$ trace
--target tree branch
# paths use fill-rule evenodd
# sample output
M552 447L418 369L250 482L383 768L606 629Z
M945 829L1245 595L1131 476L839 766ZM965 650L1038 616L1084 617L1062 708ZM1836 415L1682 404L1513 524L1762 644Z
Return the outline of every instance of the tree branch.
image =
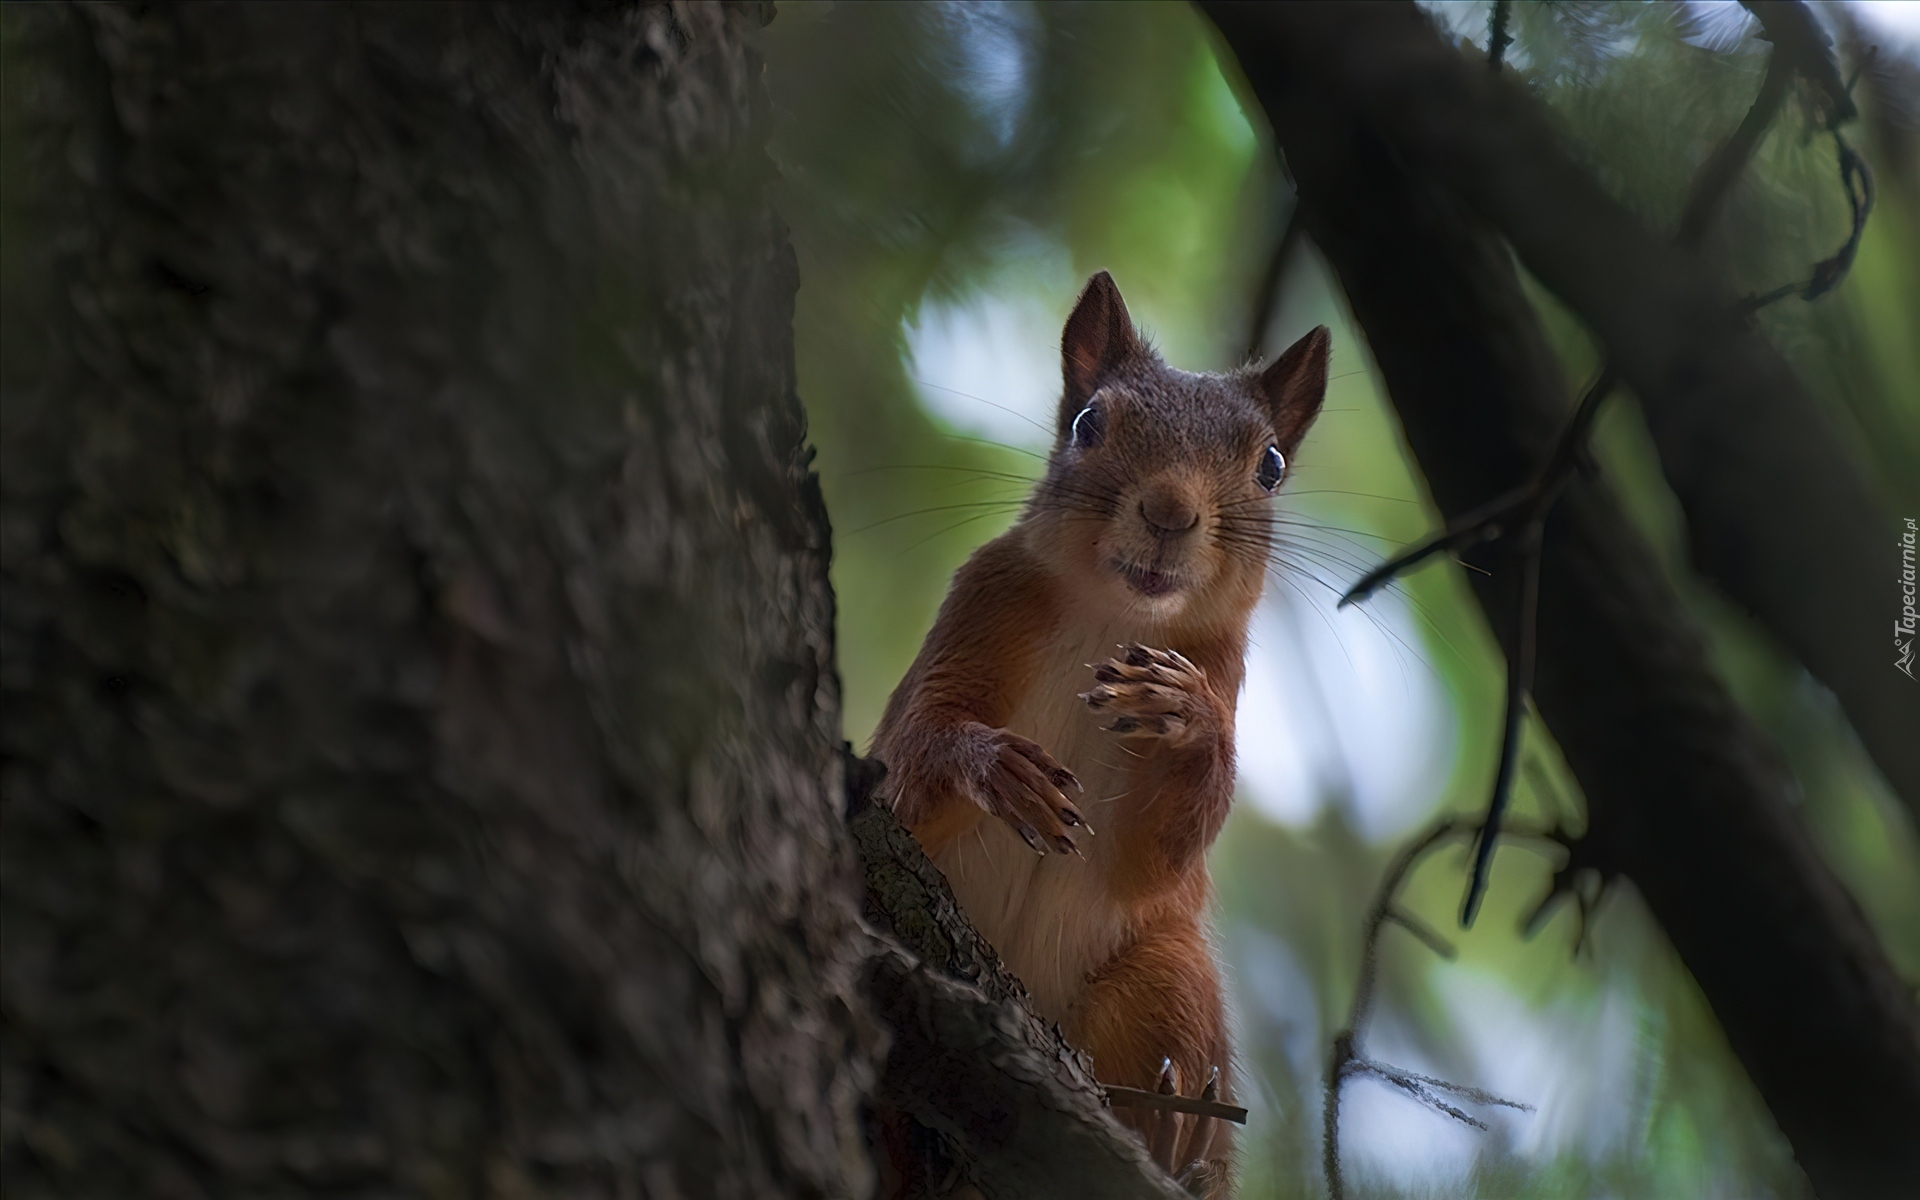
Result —
M1480 1089L1422 1075L1366 1057L1362 1049L1363 1032L1373 1006L1381 932L1389 923L1402 927L1444 959L1455 958L1455 947L1397 905L1401 885L1428 853L1449 841L1470 836L1490 845L1499 835L1486 825L1459 816L1441 821L1402 848L1383 875L1363 925L1359 973L1347 1023L1333 1038L1323 1102L1323 1169L1331 1200L1342 1200L1347 1194L1340 1152L1340 1109L1343 1084L1355 1075L1369 1075L1397 1086L1421 1103L1477 1129L1486 1130L1487 1124L1442 1099L1437 1093L1450 1093L1475 1103L1533 1111L1531 1106Z
M1495 843L1515 773L1533 677L1534 642L1537 627L1539 558L1545 520L1573 470L1583 461L1592 424L1617 381L1610 364L1604 364L1555 445L1553 454L1522 490L1370 572L1342 598L1341 607L1363 597L1440 549L1504 539L1509 553L1517 558L1520 593L1517 628L1510 640L1518 650L1510 657L1498 765L1460 916L1462 926L1472 925L1486 891ZM1794 73L1795 55L1782 50L1771 55L1761 90L1739 127L1697 173L1676 239L1683 248L1696 246L1778 109ZM1867 194L1863 200L1846 168L1849 149L1841 142L1843 179L1855 204L1852 235L1839 253L1817 266L1803 293L1810 300L1831 287L1849 266L1870 209L1870 176L1859 172ZM1505 37L1505 5L1495 7L1491 37L1495 66ZM1800 290L1797 285L1787 285L1747 302L1749 312Z
M1731 306L1724 287L1698 257L1676 252L1605 192L1559 143L1539 105L1514 83L1461 58L1411 4L1333 5L1281 5L1259 23L1263 45L1284 45L1326 100L1365 119L1415 173L1443 183L1508 238L1525 265L1594 329L1619 377L1638 394L1665 473L1686 514L1694 563L1728 595L1767 624L1810 671L1836 693L1871 756L1910 810L1920 817L1920 695L1889 667L1885 639L1867 634L1892 620L1886 579L1895 526L1860 468L1785 362ZM1804 65L1811 55L1774 16L1801 7L1757 5L1776 44ZM1836 73L1820 86L1835 106L1846 98Z
M1830 1196L1896 1196L1920 1173L1920 1018L1859 910L1810 843L1793 809L1791 780L1778 757L1716 676L1706 646L1653 556L1601 480L1574 476L1548 522L1541 562L1537 706L1587 795L1590 829L1563 872L1590 867L1631 876L1684 960L1817 1189ZM1337 274L1386 380L1409 442L1441 511L1452 519L1522 485L1565 427L1568 406L1560 368L1502 242L1436 183L1453 172L1405 153L1395 133L1411 119L1395 105L1448 109L1459 93L1494 82L1470 63L1471 85L1454 79L1416 40L1439 41L1416 13L1378 6L1252 5L1208 4L1287 151L1309 232ZM1608 341L1613 360L1670 392L1704 387L1699 378L1732 379L1768 398L1792 387L1730 357L1748 352L1785 379L1776 357L1725 317L1725 299L1661 268L1660 281L1687 283L1685 314L1712 344L1707 352L1636 320ZM1510 637L1517 599L1505 573L1470 578L1492 628ZM1626 303L1632 294L1616 281L1567 289ZM1649 362L1698 367L1694 381L1657 377ZM1481 163L1504 178L1537 168ZM1544 209L1557 206L1556 191L1532 191ZM1421 79L1433 96L1405 85L1404 70ZM1671 290L1652 306L1675 312ZM1655 338L1657 353L1628 338ZM1612 265L1587 264L1614 279Z
M1247 339L1247 358L1254 359L1261 355L1268 330L1278 306L1280 289L1284 280L1285 268L1301 238L1301 227L1296 204L1287 209L1281 234L1276 241L1257 285Z
M1777 49L1771 54L1759 93L1735 132L1715 152L1697 173L1677 229L1676 240L1682 247L1697 247L1723 200L1750 159L1778 111L1795 73L1792 56Z
M1513 39L1508 30L1511 5L1510 0L1495 0L1489 19L1488 58L1489 66L1497 72L1502 66L1506 49L1512 44Z

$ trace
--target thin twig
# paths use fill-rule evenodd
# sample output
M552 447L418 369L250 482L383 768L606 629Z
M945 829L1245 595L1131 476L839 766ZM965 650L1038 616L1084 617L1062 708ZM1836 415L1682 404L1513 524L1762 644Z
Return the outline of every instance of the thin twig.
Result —
M1379 588L1436 553L1458 551L1500 536L1501 528L1497 519L1511 511L1525 498L1527 488L1523 486L1498 496L1451 523L1445 531L1394 556L1371 571L1350 587L1337 604L1340 608L1366 600Z
M1488 1124L1434 1094L1436 1090L1450 1092L1476 1103L1506 1107L1528 1112L1535 1111L1533 1106L1501 1097L1483 1090L1436 1079L1373 1060L1357 1059L1348 1063L1347 1075L1370 1075L1401 1088L1421 1103L1483 1132L1488 1129Z
M1571 481L1601 405L1618 382L1609 365L1603 367L1581 399L1547 459L1527 483L1466 514L1442 534L1394 558L1363 577L1340 601L1340 607L1364 598L1381 585L1440 550L1453 550L1490 540L1507 539L1518 562L1519 595L1512 651L1509 655L1505 715L1500 758L1460 918L1462 926L1472 925L1485 893L1494 842L1518 766L1524 718L1529 705L1534 668L1540 570L1545 522L1556 500Z
M1483 1131L1487 1125L1435 1093L1448 1093L1478 1104L1498 1105L1531 1112L1531 1106L1476 1088L1427 1076L1369 1058L1363 1053L1361 1035L1371 1014L1378 975L1380 933L1388 924L1398 925L1444 958L1452 959L1455 948L1398 904L1398 893L1410 873L1427 854L1445 842L1461 838L1496 836L1484 824L1462 816L1443 820L1401 849L1383 876L1363 926L1359 974L1347 1025L1333 1037L1323 1107L1323 1166L1331 1200L1344 1200L1345 1186L1340 1166L1339 1119L1342 1085L1355 1075L1370 1075L1397 1086L1427 1106ZM1559 831L1529 828L1510 830L1501 836L1538 840L1568 848L1568 840Z
M1836 144L1840 177L1850 203L1851 223L1848 238L1834 255L1815 264L1807 281L1784 284L1768 292L1746 297L1736 308L1743 314L1750 314L1790 296L1798 295L1803 301L1814 301L1829 292L1844 279L1852 264L1874 204L1876 194L1872 173L1865 162L1836 130L1832 135Z
M1600 403L1610 393L1618 378L1605 366L1586 391L1544 466L1525 484L1500 495L1463 515L1442 533L1384 562L1351 586L1338 603L1338 608L1365 600L1380 587L1437 552L1464 550L1481 542L1496 540L1523 526L1541 508L1540 517L1565 486L1584 451L1585 440L1597 416Z
M1385 914L1388 920L1402 927L1430 948L1439 957L1451 961L1457 957L1457 947L1425 923L1406 911L1395 908Z
M1851 84L1842 78L1832 44L1804 3L1764 3L1742 0L1763 25L1763 36L1774 45L1769 74L1777 61L1809 81L1825 110L1825 129L1835 140L1840 178L1851 208L1851 227L1847 239L1835 254L1815 265L1805 283L1790 283L1745 299L1737 307L1745 315L1795 294L1805 301L1817 300L1838 285L1845 277L1853 261L1876 197L1872 171L1840 133L1840 128L1859 115L1851 96Z
M1245 1125L1248 1113L1246 1108L1204 1098L1165 1093L1107 1084L1104 1089L1110 1105L1118 1107L1134 1107L1159 1110L1167 1110L1219 1118Z
M1516 545L1521 558L1517 626L1517 645L1509 660L1509 675L1502 747L1493 790L1477 841L1468 890L1463 900L1460 920L1463 927L1471 927L1487 888L1493 852L1518 763L1525 715L1530 702L1536 655L1541 551L1546 510L1553 503L1551 496L1540 503L1538 514L1530 518Z

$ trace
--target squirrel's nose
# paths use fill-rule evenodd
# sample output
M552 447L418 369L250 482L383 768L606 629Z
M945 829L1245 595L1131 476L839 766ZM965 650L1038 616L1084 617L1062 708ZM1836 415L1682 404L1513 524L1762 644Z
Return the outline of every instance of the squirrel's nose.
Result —
M1199 514L1196 507L1184 496L1172 488L1161 487L1151 491L1141 500L1140 511L1147 524L1158 532L1170 534L1185 532L1197 524Z

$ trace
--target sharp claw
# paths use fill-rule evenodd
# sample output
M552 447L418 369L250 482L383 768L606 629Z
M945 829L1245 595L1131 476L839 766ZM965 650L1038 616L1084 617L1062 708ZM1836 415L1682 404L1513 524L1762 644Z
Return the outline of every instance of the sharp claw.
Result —
M1065 835L1058 835L1053 839L1056 847L1062 853L1070 853L1078 857L1084 858L1079 849L1071 839Z
M1177 1145L1180 1125L1178 1114L1171 1111L1162 1111L1159 1117L1149 1150L1150 1156L1165 1170L1172 1174L1174 1153ZM1161 1095L1176 1095L1178 1090L1173 1066L1169 1057L1164 1057L1158 1089Z
M1047 852L1044 844L1041 840L1037 830L1030 824L1023 821L1015 826L1016 830L1027 844L1044 858Z
M1216 1117L1202 1116L1194 1121L1187 1141L1187 1153L1191 1160L1182 1173L1183 1178L1191 1176L1197 1178L1197 1174L1205 1171L1204 1163L1209 1154L1216 1127ZM1200 1095L1203 1101L1218 1101L1220 1094L1220 1067L1215 1063L1210 1069L1208 1080Z
M1077 810L1070 806L1065 806L1060 810L1062 819L1068 827L1076 827L1084 824L1084 818Z
M1084 792L1084 789L1075 775L1069 770L1065 768L1059 768L1053 774L1052 780L1057 788L1070 783L1077 791Z

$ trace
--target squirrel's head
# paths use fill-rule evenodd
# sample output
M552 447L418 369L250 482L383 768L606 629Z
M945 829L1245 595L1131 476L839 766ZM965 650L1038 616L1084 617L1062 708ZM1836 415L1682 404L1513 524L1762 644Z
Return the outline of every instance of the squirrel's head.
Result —
M1089 281L1066 324L1062 342L1064 386L1049 469L1032 496L1026 521L1050 561L1069 574L1092 581L1098 595L1120 610L1155 620L1200 621L1243 618L1261 591L1271 543L1271 499L1287 479L1296 449L1322 404L1327 377L1329 336L1325 326L1314 329L1268 366L1221 374L1191 373L1171 368L1139 337L1113 279L1103 270Z

